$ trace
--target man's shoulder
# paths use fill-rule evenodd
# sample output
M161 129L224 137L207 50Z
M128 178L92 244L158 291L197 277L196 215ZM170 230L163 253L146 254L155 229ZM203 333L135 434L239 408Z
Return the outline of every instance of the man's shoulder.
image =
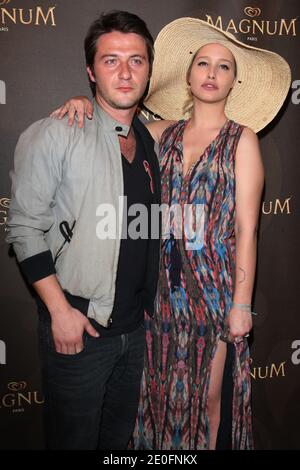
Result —
M49 159L49 154L53 155L56 161L60 161L65 157L67 149L71 147L71 142L76 142L77 126L69 126L67 119L58 120L57 118L47 117L33 123L25 130L21 134L18 140L15 151L15 159L24 158L25 154L29 159L36 158L36 161L43 160L42 156Z
M67 118L59 119L52 117L46 117L33 123L23 131L22 136L31 138L36 139L45 139L50 138L54 139L66 137L70 132L70 126L68 126L68 122Z

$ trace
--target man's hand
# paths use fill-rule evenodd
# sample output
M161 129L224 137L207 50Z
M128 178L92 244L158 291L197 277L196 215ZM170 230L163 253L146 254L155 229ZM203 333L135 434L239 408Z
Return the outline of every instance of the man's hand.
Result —
M89 119L93 119L93 106L91 102L87 97L83 96L77 96L79 97L74 97L66 101L63 105L52 112L50 116L55 118L62 119L68 112L68 125L72 126L74 122L75 116L77 114L78 124L78 128L83 128L85 116Z
M99 337L99 333L94 329L89 320L89 319L78 310L70 306L69 308L62 312L52 313L52 330L56 351L63 354L77 354L83 350L83 332L85 331L90 335L94 337Z
M88 318L78 310L72 307L67 300L55 274L52 274L33 283L33 286L47 307L51 317L51 322L52 330L56 351L63 354L76 354L83 350L83 332L85 331L91 336L96 337L100 336L91 324Z

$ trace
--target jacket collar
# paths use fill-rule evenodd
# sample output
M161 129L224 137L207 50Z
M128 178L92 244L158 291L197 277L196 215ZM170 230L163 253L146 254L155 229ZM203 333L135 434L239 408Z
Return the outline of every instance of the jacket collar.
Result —
M93 101L94 113L94 117L105 131L110 132L127 137L127 136L131 127L114 119L105 111L101 107L94 98Z

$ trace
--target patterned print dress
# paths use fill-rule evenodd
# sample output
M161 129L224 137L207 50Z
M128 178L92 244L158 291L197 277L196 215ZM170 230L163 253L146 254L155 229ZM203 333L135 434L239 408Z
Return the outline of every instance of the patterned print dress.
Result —
M207 399L212 362L220 336L224 328L224 320L229 312L233 296L234 280L235 242L234 234L235 194L234 160L237 146L243 127L229 120L187 174L183 177L183 134L187 121L180 121L165 130L160 143L160 162L162 185L162 203L171 206L200 205L204 210L204 228L202 240L190 249L185 230L181 239L175 236L175 223L171 223L170 236L162 241L161 265L156 304L156 314L155 319L145 318L147 348L138 414L133 437L133 448L138 449L182 449L193 450L209 448L209 424L207 412ZM233 384L232 402L227 405L232 407L231 449L252 449L249 353L247 340L234 345L235 352L232 370Z

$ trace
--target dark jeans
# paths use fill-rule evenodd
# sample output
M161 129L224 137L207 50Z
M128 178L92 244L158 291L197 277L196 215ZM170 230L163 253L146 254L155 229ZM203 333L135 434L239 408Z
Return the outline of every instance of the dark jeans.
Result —
M140 390L140 383L144 364L145 332L143 325L131 333L105 338L94 338L84 333L84 348L82 352L72 355L64 355L55 351L50 321L41 316L39 326L40 351L42 362L42 376L45 401L45 425L46 445L47 449L126 449L135 423Z

